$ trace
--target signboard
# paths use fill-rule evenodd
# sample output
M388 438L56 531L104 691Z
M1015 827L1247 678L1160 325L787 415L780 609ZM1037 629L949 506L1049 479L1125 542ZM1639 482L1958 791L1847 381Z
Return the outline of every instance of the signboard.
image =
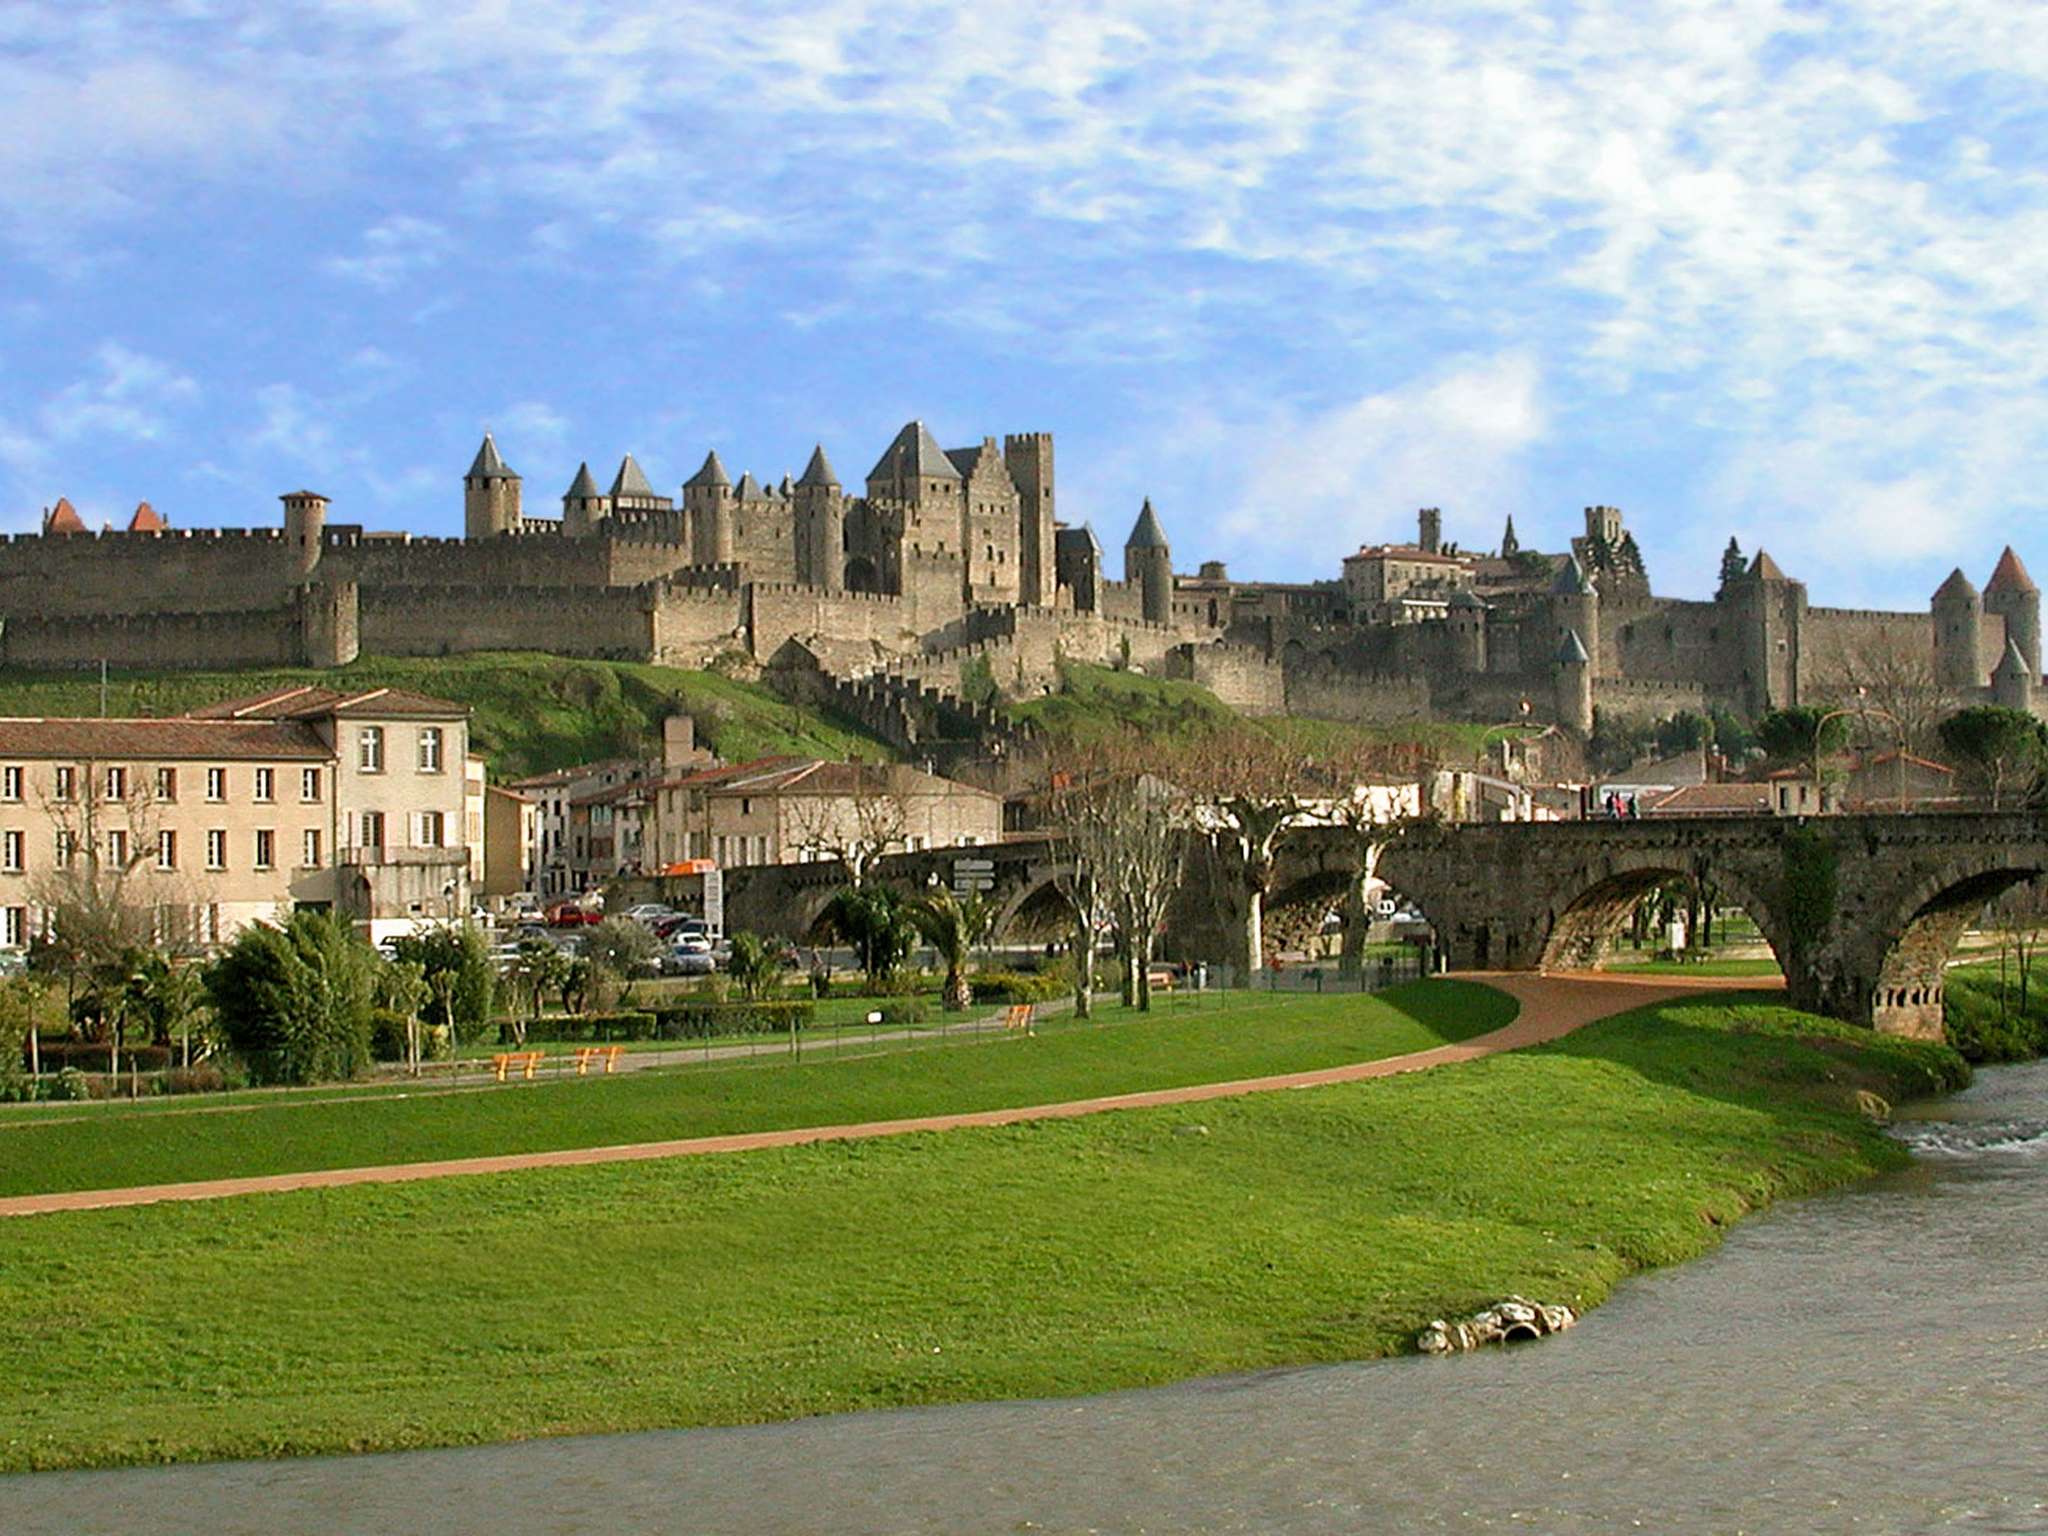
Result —
M703 873L703 915L707 926L714 935L722 935L724 923L723 876L722 868L713 867Z
M960 858L953 861L953 887L956 893L963 896L971 893L992 891L995 887L994 861L989 859Z

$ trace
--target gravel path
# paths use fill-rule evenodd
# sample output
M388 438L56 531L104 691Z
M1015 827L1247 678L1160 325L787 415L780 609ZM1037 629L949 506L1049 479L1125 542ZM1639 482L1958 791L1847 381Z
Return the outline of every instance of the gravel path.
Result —
M1369 1062L1230 1082L1202 1084L1039 1105L843 1125L819 1126L612 1146L266 1175L254 1177L65 1192L0 1199L0 1216L20 1216L373 1183L395 1183L455 1176L669 1158L1076 1117L1114 1110L1187 1104L1252 1093L1337 1084L1426 1069L1549 1041L1594 1020L1661 1000L1703 991L1759 989L1772 983L1760 979L1512 973L1463 973L1461 979L1480 980L1515 998L1522 1007L1510 1025L1464 1042Z

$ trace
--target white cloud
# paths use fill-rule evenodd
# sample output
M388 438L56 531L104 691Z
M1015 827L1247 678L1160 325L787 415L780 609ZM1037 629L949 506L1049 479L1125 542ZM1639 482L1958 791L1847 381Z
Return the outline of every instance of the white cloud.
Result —
M454 245L445 226L409 215L392 215L364 230L359 255L329 257L322 262L322 268L332 275L387 291L412 276L442 264Z
M199 395L196 382L170 365L110 340L96 349L94 372L57 392L42 407L37 416L48 438L66 444L107 436L139 441L155 441L164 436L175 413Z
M1508 354L1465 361L1397 388L1316 412L1279 412L1250 430L1212 422L1200 430L1215 481L1239 488L1214 529L1232 556L1252 567L1309 561L1334 576L1336 561L1360 543L1414 538L1416 508L1441 504L1452 519L1522 505L1526 454L1542 440L1547 424L1539 368L1527 354Z

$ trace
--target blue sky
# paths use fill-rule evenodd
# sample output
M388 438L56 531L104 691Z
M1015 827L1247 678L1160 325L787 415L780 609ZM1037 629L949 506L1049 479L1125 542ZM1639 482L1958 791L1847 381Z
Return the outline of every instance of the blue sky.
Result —
M714 444L732 472L798 473L814 440L857 482L903 420L922 416L949 446L1021 429L1057 434L1062 515L1119 544L1149 494L1184 567L1223 557L1240 576L1322 578L1360 541L1410 535L1417 505L1442 505L1449 537L1490 546L1510 512L1525 543L1557 547L1594 501L1623 506L1661 590L1704 593L1728 535L1764 545L1824 603L1917 606L1957 561L1980 583L2007 540L2048 577L2048 399L2040 387L2048 296L2048 7L2017 3L1413 4L753 4L388 0L270 4L22 0L0 7L0 529L26 529L61 494L97 525L148 499L178 524L272 523L279 493L305 483L334 497L336 521L459 532L461 475L486 424L524 480L528 508L551 512L583 457L605 478L629 448L670 493Z

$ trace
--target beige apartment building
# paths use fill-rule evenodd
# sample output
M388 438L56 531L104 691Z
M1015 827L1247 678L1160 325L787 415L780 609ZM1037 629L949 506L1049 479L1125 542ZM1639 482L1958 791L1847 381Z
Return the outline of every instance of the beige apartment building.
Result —
M841 763L804 758L777 758L701 772L654 787L655 839L662 865L706 857L725 867L840 859L858 847L868 855L996 843L1002 836L1002 802L1000 796L900 764Z
M0 946L19 947L42 928L51 910L73 900L118 905L149 940L202 945L218 943L252 921L274 919L298 906L338 910L380 931L467 912L472 889L466 708L398 690L340 691L301 686L165 719L0 719Z

